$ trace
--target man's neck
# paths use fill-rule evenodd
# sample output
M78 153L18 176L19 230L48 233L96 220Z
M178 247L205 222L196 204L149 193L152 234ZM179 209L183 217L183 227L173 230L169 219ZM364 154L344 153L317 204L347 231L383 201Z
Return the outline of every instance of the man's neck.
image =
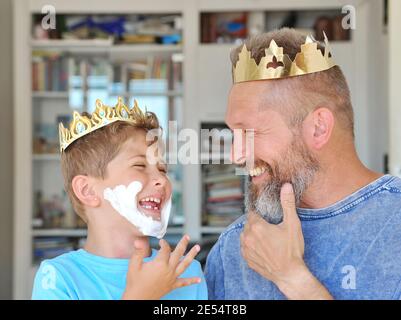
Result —
M101 221L96 220L88 222L88 234L84 249L90 253L100 256L111 258L130 259L135 250L135 246L134 245L135 241L142 241L142 247L146 248L146 256L151 256L151 250L148 237L140 237L136 236L132 226L128 225L128 223L114 223L110 221Z
M354 157L354 159L348 159L339 160L331 165L327 166L317 173L311 185L304 194L301 200L299 207L304 208L313 208L315 209L327 207L345 198L365 186L382 176L382 174L371 171L362 164L358 158Z

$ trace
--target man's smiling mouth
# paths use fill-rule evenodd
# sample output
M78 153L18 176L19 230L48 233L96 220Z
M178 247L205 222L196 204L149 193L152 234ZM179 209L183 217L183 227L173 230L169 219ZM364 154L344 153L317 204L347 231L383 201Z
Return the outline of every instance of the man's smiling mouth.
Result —
M266 168L261 166L257 166L259 167L256 167L248 171L249 175L252 177L256 177L262 175L266 170Z

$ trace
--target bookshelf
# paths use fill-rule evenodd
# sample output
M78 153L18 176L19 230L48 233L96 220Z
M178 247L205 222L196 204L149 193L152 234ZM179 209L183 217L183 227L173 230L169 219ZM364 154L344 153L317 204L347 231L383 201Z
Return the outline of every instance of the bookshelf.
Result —
M76 218L64 192L57 192L57 188L62 189L62 179L54 170L59 168L59 162L55 161L60 159L56 146L57 142L55 121L68 123L70 110L91 111L96 98L100 98L108 104L116 102L116 97L120 96L131 102L136 97L140 102L147 101L149 110L156 104L155 111L166 129L168 120L177 120L181 111L176 101L182 99L182 48L181 44L137 43L121 43L121 36L109 36L105 39L81 39L81 33L99 33L98 27L80 27L76 29L72 26L56 35L57 39L35 39L36 34L32 34L32 94L34 111L33 122L33 159L34 217L35 225L32 233L34 252L40 252L40 259L34 255L33 262L53 257L53 252L59 254L62 248L53 248L60 245L55 237L70 237L69 241L60 242L62 246L68 243L67 249L78 247L79 237L86 237L82 232L83 222ZM139 25L145 25L148 21L152 21L154 32L158 32L156 39L165 37L156 28L168 27L166 32L180 34L181 31L160 22L167 17L178 19L179 15L158 16L159 22L153 16L143 15L124 15L110 16L100 15L93 19L91 15L78 16L65 14L60 16L62 20L71 21L79 26L87 19L96 20L99 25L107 21L109 27L113 21L140 19ZM174 186L173 201L174 213L170 222L173 225L182 225L184 219L182 215L182 201L179 172L173 170L169 173ZM182 232L182 228L169 228L169 234ZM44 35L42 31L38 37L52 37L51 31ZM53 170L51 177L58 181L49 181L49 170ZM64 38L76 33L77 39ZM38 16L33 14L33 20L37 22ZM78 233L74 233L74 227L78 229ZM41 250L37 250L37 244L41 246ZM34 23L33 30L39 27ZM123 25L128 28L128 21ZM151 37L148 32L146 37Z
M303 24L313 22L321 12L338 12L342 5L351 4L358 8L357 29L353 31L350 40L331 42L336 59L343 68L350 83L356 115L356 141L362 160L375 169L381 170L379 158L382 153L386 143L376 143L374 148L370 148L368 142L378 137L369 130L372 121L367 114L377 106L371 98L373 81L369 76L378 66L371 67L373 52L369 37L377 37L376 30L380 30L381 16L376 14L382 7L373 0L329 0L324 2L316 0L295 1L285 0L278 2L268 1L224 0L154 0L147 2L135 0L98 1L52 0L58 15L72 14L154 15L176 15L180 17L182 42L172 44L144 43L134 45L103 39L32 39L32 26L35 16L47 2L43 0L15 0L14 5L14 50L15 54L14 75L15 174L14 189L14 271L13 286L15 298L29 298L36 266L33 257L34 238L59 238L77 244L86 236L83 226L32 228L35 198L33 190L38 187L50 190L58 190L61 180L58 155L46 149L39 153L33 153L32 144L36 120L48 120L54 123L54 119L71 105L71 87L59 91L45 90L32 92L32 81L30 76L32 53L47 51L61 53L76 60L79 69L79 62L88 60L105 61L110 66L137 59L174 59L182 64L180 85L161 89L141 87L139 91L102 86L101 93L115 101L115 96L122 96L131 103L133 97L150 106L150 101L166 101L171 111L169 119L180 119L180 126L198 131L206 124L218 128L223 124L227 97L231 84L229 53L234 43L202 43L202 13L251 13L253 23L262 25L264 31L272 27L271 23L292 11L300 12L300 28L311 28ZM182 214L179 226L171 226L168 231L173 239L184 232L189 234L193 241L204 241L213 242L226 227L204 224L204 216L207 193L205 175L206 160L210 158L210 154L200 151L200 159L203 164L193 164L182 166L174 176L175 188L179 193ZM90 106L91 96L84 93L82 108ZM228 160L228 154L212 155L212 160ZM110 67L103 74L109 76ZM385 60L383 53L378 57ZM380 122L380 113L376 120Z

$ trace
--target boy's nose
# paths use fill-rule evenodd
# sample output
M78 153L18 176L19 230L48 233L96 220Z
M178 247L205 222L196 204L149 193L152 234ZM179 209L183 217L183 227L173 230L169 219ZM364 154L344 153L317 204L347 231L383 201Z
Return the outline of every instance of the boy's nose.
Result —
M167 183L167 179L166 176L160 175L162 174L158 174L152 177L152 184L156 187L161 188L165 187Z

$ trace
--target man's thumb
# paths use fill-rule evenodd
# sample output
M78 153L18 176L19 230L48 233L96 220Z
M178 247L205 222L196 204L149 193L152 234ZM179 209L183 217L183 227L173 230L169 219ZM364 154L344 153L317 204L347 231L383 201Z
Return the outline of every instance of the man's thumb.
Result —
M280 198L283 211L284 219L284 221L288 220L288 219L297 214L296 213L295 198L293 188L291 184L290 183L286 183L282 186L281 191Z

